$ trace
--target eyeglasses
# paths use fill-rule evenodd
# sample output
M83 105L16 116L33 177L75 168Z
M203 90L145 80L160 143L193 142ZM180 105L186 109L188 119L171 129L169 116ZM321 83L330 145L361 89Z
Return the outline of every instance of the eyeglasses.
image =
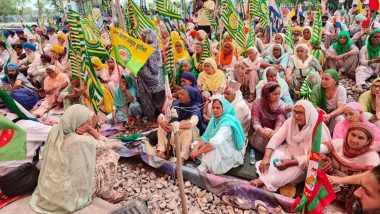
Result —
M300 116L304 116L305 114L305 112L304 112L293 110L293 113L296 117L296 115Z

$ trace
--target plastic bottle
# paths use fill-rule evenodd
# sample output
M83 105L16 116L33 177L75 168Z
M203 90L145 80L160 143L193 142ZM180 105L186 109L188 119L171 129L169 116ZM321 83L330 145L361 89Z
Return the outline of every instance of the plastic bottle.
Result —
M252 164L252 165L256 163L255 152L253 148L251 148L250 153L250 164Z

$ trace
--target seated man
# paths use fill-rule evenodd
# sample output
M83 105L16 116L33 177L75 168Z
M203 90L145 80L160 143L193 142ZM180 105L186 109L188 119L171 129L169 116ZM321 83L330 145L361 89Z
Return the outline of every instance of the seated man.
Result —
M241 84L240 83L233 80L230 80L227 86L224 91L224 95L225 99L229 101L234 109L236 113L235 116L240 122L243 128L245 135L247 135L251 118L251 114L250 110L244 100L241 92L240 89Z
M50 56L46 54L42 54L40 57L41 61L39 64L35 64L31 65L30 66L27 73L28 73L29 79L31 80L32 84L38 88L43 88L46 70L46 69L50 64L52 60Z
M171 139L168 139L168 133L178 130L178 142L182 143L181 150L181 156L183 160L188 159L190 146L194 140L198 140L200 134L202 134L205 130L206 126L203 121L201 110L203 100L201 95L199 91L193 87L189 86L184 86L178 93L179 106L177 107L178 117L178 122L170 123L170 119L168 119L162 114L158 117L157 122L159 125L157 136L158 138L158 142L157 151L156 155L160 157L165 159L168 157L166 153L168 152L169 148L169 140L172 145L174 145L174 137L172 134Z

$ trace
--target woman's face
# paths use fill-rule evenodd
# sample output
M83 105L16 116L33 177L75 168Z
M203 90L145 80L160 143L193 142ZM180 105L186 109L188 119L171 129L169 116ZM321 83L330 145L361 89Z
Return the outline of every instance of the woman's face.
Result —
M348 135L348 137L347 139L349 147L354 150L359 150L366 146L370 143L370 140L367 135L363 132L359 130L351 130Z
M341 36L339 39L339 43L342 45L344 45L347 41L347 37L345 36Z
M175 44L175 49L177 53L181 53L183 49L183 48L180 42L178 40Z
M49 69L46 70L47 75L51 78L55 78L57 75L53 70Z
M330 74L324 73L321 76L321 83L322 87L326 89L326 88L330 88L335 86L336 84L335 80L334 80Z
M296 51L296 54L299 59L306 59L307 55L307 51L302 47L298 47Z
M121 77L120 80L120 85L122 88L123 89L128 89L128 84L125 78L123 77Z
M268 70L266 76L268 81L272 81L277 82L277 72L274 70Z
M179 79L181 80L181 86L192 86L192 82L184 78Z
M108 67L111 71L112 70L115 68L115 63L113 59L110 59L107 61Z
M196 45L195 48L195 53L200 54L203 52L203 48L199 45Z
M343 111L343 114L345 118L349 123L358 122L359 122L360 117L360 113L354 109L350 107L345 107Z
M60 44L64 44L65 42L65 40L61 38L59 38L57 39Z
M191 102L189 101L191 101L188 93L185 89L181 89L180 91L179 89L178 96L179 102L183 104L187 104Z
M380 94L380 81L376 81L378 82L373 83L371 87L371 91L373 95L377 95Z
M371 42L373 46L377 46L380 45L380 33L377 33L373 34L371 38Z
M255 53L255 51L251 49L249 51L248 49L247 55L249 58L250 59L253 61L253 59L254 61L257 55L257 53Z
M279 46L274 46L273 49L273 56L276 58L280 58L281 56L281 50Z
M275 37L275 43L278 44L283 44L283 40L281 36L277 34Z
M227 43L223 46L223 50L224 54L229 54L232 50L232 48L230 44L228 43Z
M215 118L218 118L222 116L223 114L223 107L220 101L219 100L215 100L212 105L213 115L214 113Z
M269 99L270 103L274 103L278 102L280 98L281 88L278 86L275 90L270 93L269 94Z
M204 69L204 71L209 75L211 75L215 73L214 69L210 63L204 63L204 67L203 65Z
M52 59L57 60L59 60L60 56L59 54L54 51L51 51L50 54Z
M311 34L310 30L306 28L306 29L303 30L303 36L305 40L309 40L311 38Z
M294 105L293 111L293 115L292 115L295 120L295 122L296 122L298 126L302 127L306 124L306 120L305 111L304 107L300 105L296 105L295 107Z
M183 63L182 61L181 71L184 72L192 70L191 69L191 67L190 62L186 61L184 61Z

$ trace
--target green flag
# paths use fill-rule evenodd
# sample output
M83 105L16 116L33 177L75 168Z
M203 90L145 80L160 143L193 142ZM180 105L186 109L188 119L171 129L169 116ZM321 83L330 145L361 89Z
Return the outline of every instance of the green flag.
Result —
M265 29L267 28L269 20L269 10L268 5L266 0L253 0L252 6L253 10L253 13L254 17L259 17L260 19L260 23L262 28L263 27Z
M179 20L183 20L183 16L182 15L179 11L177 7L169 0L156 0L155 2L156 4L158 13L163 16L170 18Z
M143 29L149 28L153 30L157 35L158 31L156 27L156 26L151 19L150 19L145 15L142 12L132 0L128 0L126 8L126 15L127 33L135 38L140 39L141 39L141 33Z
M244 25L242 21L238 15L235 8L231 2L230 0L227 0L223 1L222 13L221 15L223 24L229 34L237 43L240 47L244 47L246 39L245 31L244 29Z
M292 35L292 31L290 22L289 22L286 30L285 39L285 44L289 46L289 47L293 49L294 48L294 44Z
M310 39L312 40L311 42L316 45L320 45L321 44L322 32L322 24L321 13L319 9L318 12L317 12L313 26L312 38ZM313 56L318 60L319 60L321 54L321 50L319 49L313 49L312 52Z
M0 114L0 161L18 160L22 160L26 158L26 154L27 150L26 145L26 132L14 123L5 117Z
M249 33L247 39L246 46L245 50L253 46L254 44L255 36L254 21L255 17L254 4L255 1L253 0L249 0Z

